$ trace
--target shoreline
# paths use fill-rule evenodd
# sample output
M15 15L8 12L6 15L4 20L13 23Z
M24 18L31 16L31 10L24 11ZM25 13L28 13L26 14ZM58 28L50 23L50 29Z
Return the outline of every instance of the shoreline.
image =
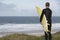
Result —
M44 33L43 28L41 24L7 24L3 25L0 25L0 37L2 37L8 35L17 33L20 34L25 34L29 35L38 36L44 35ZM60 23L54 23L56 24L52 24L52 34L57 32L60 31Z
M2 37L13 34L23 34L35 36L43 36L44 34L44 32L42 32L36 33L38 32L34 33L26 33L14 32L2 32L4 33L0 33L0 37ZM50 32L53 34L59 32L57 31L55 32Z

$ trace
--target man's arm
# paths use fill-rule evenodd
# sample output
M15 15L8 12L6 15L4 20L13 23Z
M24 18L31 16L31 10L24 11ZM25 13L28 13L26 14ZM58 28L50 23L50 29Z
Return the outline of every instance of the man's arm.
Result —
M41 15L40 18L40 22L42 22L42 19L44 14L44 10L43 10Z

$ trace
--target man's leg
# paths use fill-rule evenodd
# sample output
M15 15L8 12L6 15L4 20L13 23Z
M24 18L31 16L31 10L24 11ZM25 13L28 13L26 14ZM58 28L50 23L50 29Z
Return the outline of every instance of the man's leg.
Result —
M48 36L49 40L52 40L52 37L51 32L48 32L49 36L48 34L49 38Z
M45 40L48 40L48 35L45 31Z
M51 32L48 32L48 36L49 40L52 40L51 29L51 25L48 25L48 30Z

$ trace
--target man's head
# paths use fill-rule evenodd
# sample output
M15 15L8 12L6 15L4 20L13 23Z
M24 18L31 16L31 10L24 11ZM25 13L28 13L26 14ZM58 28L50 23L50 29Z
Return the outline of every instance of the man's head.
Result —
M47 7L45 8L49 8L50 4L49 2L46 2L45 6Z

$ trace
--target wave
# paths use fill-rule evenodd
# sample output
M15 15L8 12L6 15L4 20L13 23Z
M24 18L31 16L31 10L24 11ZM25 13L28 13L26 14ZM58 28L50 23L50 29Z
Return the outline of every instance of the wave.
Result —
M35 31L33 32L38 31L43 31L43 28L41 24L3 24L5 25L0 25L0 32L26 32L26 31L28 32ZM52 24L52 31L59 31L60 29L60 23L56 23Z

